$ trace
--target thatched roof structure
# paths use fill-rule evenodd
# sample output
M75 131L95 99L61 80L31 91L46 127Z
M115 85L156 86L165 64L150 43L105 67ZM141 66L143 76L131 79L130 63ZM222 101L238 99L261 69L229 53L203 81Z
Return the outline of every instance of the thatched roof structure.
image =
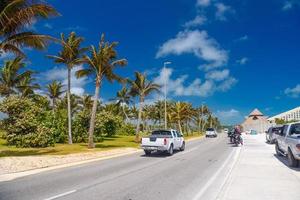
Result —
M267 117L263 115L264 114L257 109L254 109L245 120L241 125L242 126L244 131L247 131L254 130L259 133L263 133L268 130L268 129L271 125L267 119Z

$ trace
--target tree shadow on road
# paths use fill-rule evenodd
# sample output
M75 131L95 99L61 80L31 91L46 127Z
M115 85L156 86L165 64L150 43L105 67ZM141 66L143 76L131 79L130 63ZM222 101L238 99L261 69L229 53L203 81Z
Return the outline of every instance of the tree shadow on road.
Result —
M274 155L275 159L276 158L287 167L295 171L300 172L300 163L299 166L296 168L291 167L288 165L288 161L287 158L283 156L279 156L275 154Z

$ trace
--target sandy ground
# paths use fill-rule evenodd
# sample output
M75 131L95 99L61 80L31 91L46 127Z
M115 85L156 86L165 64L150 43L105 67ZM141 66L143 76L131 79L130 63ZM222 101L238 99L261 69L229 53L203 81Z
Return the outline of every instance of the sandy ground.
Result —
M19 172L36 169L49 167L71 163L73 163L101 158L110 157L132 153L140 151L139 149L133 148L122 148L116 149L106 151L89 153L80 153L65 155L50 155L44 156L46 155L40 156L8 157L0 158L0 175Z

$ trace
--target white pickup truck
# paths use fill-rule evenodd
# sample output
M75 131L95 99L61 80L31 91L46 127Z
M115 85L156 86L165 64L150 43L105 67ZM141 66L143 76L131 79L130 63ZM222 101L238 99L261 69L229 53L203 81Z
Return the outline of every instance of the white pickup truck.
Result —
M288 158L288 162L290 167L295 167L299 166L300 160L300 122L295 122L297 123L291 123L283 126L281 131L279 132L277 138L276 136L275 146L276 154L279 156L287 156Z
M184 151L185 147L185 142L182 134L176 130L172 129L168 130L156 130L152 132L152 134L148 137L143 137L141 143L141 147L144 151L146 155L150 155L153 151L163 152L167 152L169 155L173 155L174 150L177 150Z

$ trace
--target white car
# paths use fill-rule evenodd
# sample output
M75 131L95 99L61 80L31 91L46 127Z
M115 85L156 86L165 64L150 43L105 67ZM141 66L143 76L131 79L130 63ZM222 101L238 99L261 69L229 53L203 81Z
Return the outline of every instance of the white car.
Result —
M226 133L227 135L229 131L226 127L224 130L225 135Z
M279 156L284 155L282 156L287 156L288 160L288 163L290 167L298 167L300 162L300 122L296 122L294 123L290 123L283 126L277 137L275 141L275 146L276 154Z
M185 141L182 134L176 130L172 129L170 130L156 130L152 132L151 136L147 137L143 137L141 143L141 147L144 151L146 155L150 155L153 151L160 152L166 152L170 155L173 155L174 150L177 150L184 151L185 147Z
M217 133L214 128L207 128L206 131L205 135L207 136L205 137L217 137Z

